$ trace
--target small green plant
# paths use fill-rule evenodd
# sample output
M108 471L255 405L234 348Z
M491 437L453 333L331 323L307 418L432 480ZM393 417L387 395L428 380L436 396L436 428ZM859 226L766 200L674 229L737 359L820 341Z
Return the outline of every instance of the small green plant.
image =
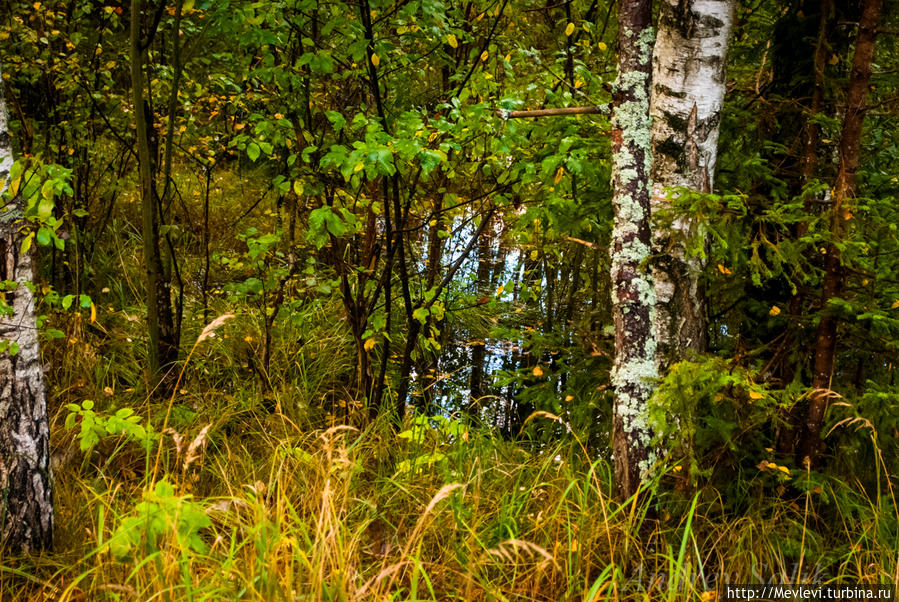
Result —
M35 240L42 246L54 245L59 250L64 249L64 239L57 233L67 217L55 214L56 199L61 196L74 194L70 183L72 170L53 164L44 164L32 157L15 162L11 167L9 173L9 185L3 195L4 199L13 199L19 197L22 201L21 209L14 204L5 204L6 209L0 218L4 221L19 220L26 226L20 252L27 253ZM80 209L79 216L84 212Z
M191 500L189 495L180 496L176 495L173 485L165 480L158 481L153 490L144 492L143 501L137 504L132 515L123 520L107 544L115 557L121 559L127 558L139 546L143 545L143 552L148 555L160 550L166 534L175 535L176 542L181 549L189 549L202 554L207 552L207 546L200 534L202 530L211 526L211 521L200 504Z
M420 415L413 418L411 427L397 434L398 438L408 440L419 454L401 462L396 466L399 474L414 472L422 466L430 466L445 461L455 451L454 446L468 438L468 431L466 425L456 420L439 415L433 416Z
M96 412L93 400L86 400L80 405L73 403L65 405L69 412L65 422L66 428L71 429L75 428L76 424L80 424L80 430L77 436L80 448L83 452L90 451L102 438L124 436L127 440L137 442L147 450L151 448L156 436L151 426L146 427L141 424L142 418L136 414L132 408L122 408L118 410L111 416L105 416Z

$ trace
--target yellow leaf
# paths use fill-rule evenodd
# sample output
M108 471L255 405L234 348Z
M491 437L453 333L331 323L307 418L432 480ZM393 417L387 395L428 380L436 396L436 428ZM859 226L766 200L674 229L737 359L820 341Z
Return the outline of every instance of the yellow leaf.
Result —
M486 50L482 52L480 56L480 61L485 62L488 58L489 56L489 52Z
M772 316L776 316L780 314L781 313L781 309L777 306L775 305L770 309L769 314Z
M829 62L830 65L835 65L840 62L839 61L839 57L835 54L830 57Z
M731 270L719 263L717 266L719 272L725 275L729 275L732 274Z
M539 365L533 368L532 372L533 376L538 377L542 376L543 375L543 371Z
M598 48L602 51L603 51L607 50L607 46L604 42L600 41L599 43L598 41Z
M533 249L530 255L531 260L535 261L538 259L539 255L539 254L538 250L535 249L534 251Z
M756 391L750 391L749 396L751 399L755 400L762 399L764 398L764 394Z
M565 30L565 35L567 36L571 36L575 29L575 27L574 23L568 23L568 24Z
M439 132L437 132L435 131L430 134L428 138L428 142L432 142L439 136Z
M458 41L455 35L453 34L448 34L446 38L447 39L447 43L454 49L458 47Z
M496 296L498 296L502 294L504 290L504 285L500 285L497 289L496 294Z
M27 254L31 247L34 239L34 233L32 232L26 236L23 240L20 251L20 254L24 255Z
M380 59L378 55L376 54L372 54L371 60L372 64L376 67L378 67L380 63Z
M557 170L554 179L554 184L558 184L561 180L564 174L564 168L560 166Z
M569 402L573 400L574 398L574 396L570 395L566 395L565 400L567 402Z
M358 172L364 169L364 163L360 160L354 167L354 172Z
M782 472L788 475L790 474L790 470L788 467L784 466L778 466L777 469Z
M92 323L96 322L97 316L97 309L94 303L92 302L91 301L90 310L90 323Z
M370 351L375 347L376 343L376 339L373 337L368 339L367 339L364 344L364 348L366 351Z
M896 300L896 302L895 300L891 306L891 309L894 309L899 308L899 299Z

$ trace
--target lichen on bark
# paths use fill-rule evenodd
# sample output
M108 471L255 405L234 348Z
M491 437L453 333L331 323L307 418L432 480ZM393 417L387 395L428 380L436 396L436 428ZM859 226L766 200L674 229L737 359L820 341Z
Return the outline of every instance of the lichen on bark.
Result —
M642 0L622 2L619 13L619 42L618 75L613 89L612 133L612 174L614 221L610 251L613 311L616 349L611 379L614 393L613 445L616 479L620 496L627 497L638 491L639 484L656 461L653 445L653 435L648 416L648 401L652 394L658 374L655 339L652 327L656 294L647 264L651 253L650 210L651 123L649 111L651 75L650 71L654 32L651 26L651 2Z

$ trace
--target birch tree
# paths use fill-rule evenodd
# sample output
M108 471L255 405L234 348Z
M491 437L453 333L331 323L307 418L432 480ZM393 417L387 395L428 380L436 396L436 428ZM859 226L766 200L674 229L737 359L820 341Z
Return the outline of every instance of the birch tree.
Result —
M0 215L0 276L5 296L5 305L0 312L0 341L6 342L6 350L0 353L0 546L6 553L19 554L48 548L52 545L53 513L46 392L41 363L36 325L34 293L31 288L32 274L31 252L23 252L20 228L24 210L22 197L18 195L5 202ZM0 74L0 196L8 189L13 158L5 99Z
M716 162L721 110L725 92L727 50L733 24L734 0L661 0L658 29L654 52L651 108L653 164L652 173L654 210L664 207L671 200L672 188L681 187L704 193L711 192ZM682 220L676 220L670 229L658 229L654 234L654 252L653 275L658 302L655 326L663 367L676 362L690 349L701 351L707 346L707 325L705 304L699 281L701 259L688 257L682 241L689 225Z
M648 420L648 404L658 373L655 338L652 326L656 299L652 276L646 266L651 250L650 209L651 122L649 112L652 52L654 31L651 26L652 0L622 0L619 7L618 56L618 77L614 88L611 124L614 224L610 249L613 316L615 331L615 352L612 383L614 393L613 446L615 473L619 496L626 498L637 491L640 481L655 460L652 450L652 430Z

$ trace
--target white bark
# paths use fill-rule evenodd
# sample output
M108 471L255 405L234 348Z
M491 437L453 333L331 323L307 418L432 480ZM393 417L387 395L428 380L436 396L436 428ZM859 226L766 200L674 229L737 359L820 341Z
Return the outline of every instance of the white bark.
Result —
M5 293L6 301L13 311L11 315L0 316L0 340L19 346L17 353L0 352L0 545L6 553L25 553L50 547L52 540L53 518L46 392L40 357L35 315L35 298L30 286L33 279L31 253L21 253L22 237L20 231L22 211L21 198L16 198L0 211L0 281L14 281L18 285ZM0 195L6 190L13 159L6 107L0 73Z
M651 112L653 119L653 209L658 210L670 201L673 187L684 187L700 192L710 192L714 181L721 110L725 93L726 55L734 18L734 0L661 0L658 32L654 49ZM653 270L659 305L655 327L664 366L680 360L689 349L704 350L707 336L704 297L699 285L699 273L703 266L698 258L687 258L681 241L690 226L685 220L673 223L673 231L656 230L654 237L654 254L658 257Z

